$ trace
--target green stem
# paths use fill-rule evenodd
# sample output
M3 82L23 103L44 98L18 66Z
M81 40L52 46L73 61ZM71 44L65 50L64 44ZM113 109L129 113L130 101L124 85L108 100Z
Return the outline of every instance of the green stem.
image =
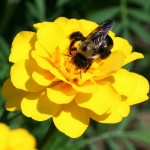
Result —
M95 142L98 141L104 140L107 139L114 137L125 137L125 134L121 131L112 131L114 132L110 132L104 133L102 134L88 139L82 140L76 144L78 145L82 146L81 147Z
M52 120L49 128L47 132L42 140L39 145L37 149L42 150L46 144L47 142L47 141L51 140L50 139L54 134L56 130L56 128Z

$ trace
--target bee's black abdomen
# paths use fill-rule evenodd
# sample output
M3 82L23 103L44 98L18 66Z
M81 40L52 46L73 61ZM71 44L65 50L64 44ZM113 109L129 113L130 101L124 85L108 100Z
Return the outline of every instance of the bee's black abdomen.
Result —
M111 53L111 51L106 49L101 49L100 51L100 55L101 59L104 59L108 57Z
M104 41L106 42L107 48L109 50L111 50L113 46L113 42L112 38L108 35L107 35ZM102 45L103 47L103 42Z
M73 58L74 62L78 68L82 69L86 68L88 64L87 59L86 57L79 53L77 53Z
M92 59L91 58L87 58L83 55L79 53L75 53L77 54L73 57L74 64L80 69L84 69L85 72L88 70L92 63Z

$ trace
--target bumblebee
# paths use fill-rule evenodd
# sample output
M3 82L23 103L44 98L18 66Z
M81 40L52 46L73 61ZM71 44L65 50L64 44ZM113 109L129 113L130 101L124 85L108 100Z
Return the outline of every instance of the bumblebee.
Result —
M85 72L89 69L94 59L100 58L103 59L107 58L111 53L111 50L113 46L113 42L112 38L108 35L109 32L112 28L114 24L115 23L111 20L106 20L89 34L87 37L84 37L82 33L80 31L74 32L70 35L70 39L71 41L69 49L69 54L71 55L73 63L80 69L84 69ZM77 47L74 47L74 45L77 41L81 41ZM74 51L76 52L74 56L72 53Z

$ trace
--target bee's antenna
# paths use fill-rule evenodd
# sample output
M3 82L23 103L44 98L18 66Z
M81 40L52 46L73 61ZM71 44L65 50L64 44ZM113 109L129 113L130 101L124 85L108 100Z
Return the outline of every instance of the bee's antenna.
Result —
M64 54L65 56L72 57L72 56L68 54Z

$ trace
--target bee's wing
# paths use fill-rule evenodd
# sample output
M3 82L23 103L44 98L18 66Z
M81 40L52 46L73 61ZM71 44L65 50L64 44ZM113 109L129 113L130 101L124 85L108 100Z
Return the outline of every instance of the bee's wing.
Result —
M99 26L90 33L87 37L87 38L92 40L93 43L95 43L95 45L100 45L101 43L105 38L109 32L112 28L114 24L115 23L111 20L107 20L105 21Z

